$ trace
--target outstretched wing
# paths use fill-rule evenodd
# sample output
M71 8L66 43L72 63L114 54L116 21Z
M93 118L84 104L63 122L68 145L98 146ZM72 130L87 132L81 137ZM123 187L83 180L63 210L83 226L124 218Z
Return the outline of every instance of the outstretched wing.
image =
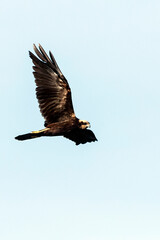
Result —
M75 116L72 103L71 95L71 91L68 83L66 79L63 75L58 66L51 52L49 51L50 59L40 44L39 47L39 51L35 45L33 45L35 52L39 58L37 58L34 54L29 51L29 54L33 62L34 66L33 65L34 72L33 72L35 79L36 85L37 85L36 89L36 93L39 104L40 110L46 121L45 125L50 124L55 122L64 121L70 118Z
M91 142L98 141L94 134L91 130L87 129L83 129L78 128L71 130L71 131L64 134L64 138L65 137L75 142L77 146L78 145L82 143L83 144L84 144L88 142Z

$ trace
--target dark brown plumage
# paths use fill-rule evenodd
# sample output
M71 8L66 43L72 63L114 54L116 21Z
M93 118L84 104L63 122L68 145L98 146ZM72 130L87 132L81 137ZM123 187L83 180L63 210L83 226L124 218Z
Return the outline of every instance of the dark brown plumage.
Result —
M22 135L16 137L17 140L23 140L35 138L43 136L63 136L75 142L77 145L81 143L83 144L87 142L97 141L96 137L92 131L87 129L90 125L88 121L83 120L79 120L75 115L72 102L71 95L71 90L68 83L66 79L60 70L51 52L49 51L50 59L40 44L39 47L39 51L34 44L34 50L39 58L36 57L33 53L29 51L29 54L33 62L34 75L36 84L36 94L39 104L40 110L42 114L45 119L45 128L41 130Z

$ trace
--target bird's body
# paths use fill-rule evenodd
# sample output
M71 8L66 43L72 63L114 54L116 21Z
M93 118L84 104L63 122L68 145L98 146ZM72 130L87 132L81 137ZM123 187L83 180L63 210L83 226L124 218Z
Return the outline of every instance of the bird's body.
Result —
M44 136L63 136L75 142L77 145L81 143L83 144L87 142L97 141L96 137L92 131L87 129L89 126L89 122L84 120L80 120L76 117L74 112L73 107L71 96L71 91L69 85L67 81L60 70L51 52L49 52L50 58L48 56L40 45L39 46L40 52L34 44L34 49L39 59L33 53L29 52L29 54L33 62L34 66L33 65L35 81L37 86L36 91L37 98L39 103L40 110L45 119L45 128L41 130L17 136L16 139L19 140L25 140L39 137Z

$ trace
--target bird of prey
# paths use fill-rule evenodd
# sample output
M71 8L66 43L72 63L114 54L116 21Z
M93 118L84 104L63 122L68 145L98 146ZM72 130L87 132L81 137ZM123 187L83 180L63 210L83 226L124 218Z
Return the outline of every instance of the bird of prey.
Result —
M29 133L17 136L15 139L20 140L24 140L31 139L43 136L63 136L75 142L76 145L97 141L97 140L93 132L86 128L90 127L90 123L85 120L81 120L76 117L74 112L71 95L71 90L69 86L68 82L60 70L52 53L49 50L49 57L39 43L39 50L34 43L33 47L37 57L31 52L29 50L29 55L34 65L33 67L36 86L36 95L38 100L41 113L45 120L44 129L37 131L33 131Z

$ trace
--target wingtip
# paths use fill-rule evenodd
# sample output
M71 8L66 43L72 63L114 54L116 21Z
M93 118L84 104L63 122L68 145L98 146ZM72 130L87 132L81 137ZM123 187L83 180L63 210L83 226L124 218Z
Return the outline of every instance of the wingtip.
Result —
M35 43L33 43L33 49L36 48L37 48ZM38 46L39 48L42 47L40 43L38 43Z
M32 58L34 54L30 51L27 52L29 52L29 56L32 60Z
M29 53L30 58L31 57L31 53L32 54L30 50L28 51Z
M44 50L40 43L39 42L38 46L41 51L45 51Z
M35 52L36 46L33 42L33 48Z

